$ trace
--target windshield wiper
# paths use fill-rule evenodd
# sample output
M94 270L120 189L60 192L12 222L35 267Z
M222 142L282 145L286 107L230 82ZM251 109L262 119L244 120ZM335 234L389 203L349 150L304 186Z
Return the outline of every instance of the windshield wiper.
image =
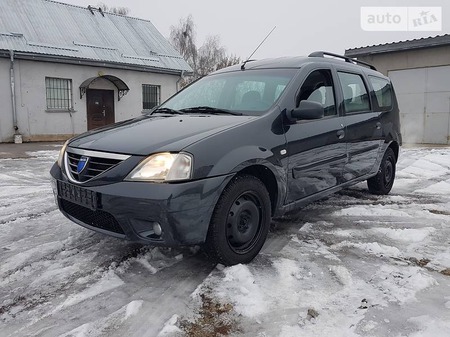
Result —
M216 108L207 106L196 106L198 107L193 107L181 109L180 111L188 113L191 112L198 113L219 114L229 114L233 115L240 116L243 114L241 113L232 111L225 109Z
M159 113L177 114L183 114L183 112L179 110L168 108L162 107L164 108L158 108L152 111L150 114Z

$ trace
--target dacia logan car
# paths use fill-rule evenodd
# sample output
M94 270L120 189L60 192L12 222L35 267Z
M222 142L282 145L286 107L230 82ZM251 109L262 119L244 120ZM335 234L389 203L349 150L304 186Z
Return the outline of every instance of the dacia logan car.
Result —
M166 246L201 245L215 261L228 265L249 262L258 254L267 236L271 219L354 184L367 180L369 192L386 195L392 188L401 139L397 100L390 80L367 64L347 57L317 51L308 57L290 57L248 62L220 70L202 78L170 98L151 112L140 117L91 131L75 137L66 142L51 172L55 196L60 210L67 218L91 230L141 243Z

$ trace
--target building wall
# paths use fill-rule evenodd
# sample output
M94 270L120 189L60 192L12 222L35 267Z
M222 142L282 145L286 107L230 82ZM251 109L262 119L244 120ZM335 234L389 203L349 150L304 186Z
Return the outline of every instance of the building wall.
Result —
M450 144L450 66L438 66L434 67L429 67L389 71L389 76L394 84L400 108L400 113L402 133L405 143L446 144Z
M405 51L399 51L360 57L358 59L374 65L378 70L392 79L397 95L400 111L401 130L404 143L417 144L450 144L450 45Z
M358 60L364 61L374 65L380 72L387 76L389 71L394 70L410 69L417 68L450 65L450 46L443 46L441 47L432 47L424 49L418 49L403 51L399 51L381 54L375 54L367 56L357 56Z
M11 98L10 77L10 63L9 59L4 59L0 58L0 118L0 141L6 138L12 138L13 132L13 119Z
M86 99L86 93L81 99L79 86L86 79L101 75L113 75L124 81L131 90L118 101L118 89L110 82L103 79L96 80L89 88L94 89L107 89L114 90L114 99L115 121L121 121L141 115L142 111L142 84L160 85L161 89L160 93L162 102L175 93L179 76L135 71L86 66L71 65L55 63L20 60L15 60L16 102L19 132L25 141L63 140L87 130ZM72 79L72 95L74 112L54 112L46 111L46 98L45 77ZM14 134L12 118L12 110L10 92L9 60L0 59L0 97L2 104L0 111L0 141L5 142L12 141Z

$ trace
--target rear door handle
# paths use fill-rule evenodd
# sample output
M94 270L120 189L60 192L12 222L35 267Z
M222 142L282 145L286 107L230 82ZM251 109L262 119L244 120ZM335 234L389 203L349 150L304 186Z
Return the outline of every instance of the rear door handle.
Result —
M377 122L376 125L376 129L381 129L381 122Z
M338 129L337 134L338 139L343 139L345 136L345 131L343 130L339 130Z

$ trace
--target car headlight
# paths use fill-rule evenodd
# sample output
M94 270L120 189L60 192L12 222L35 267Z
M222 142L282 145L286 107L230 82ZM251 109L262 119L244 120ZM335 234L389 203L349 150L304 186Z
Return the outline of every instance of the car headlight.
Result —
M65 151L68 144L70 140L70 139L66 141L63 145L59 153L59 154L58 158L57 163L60 168L62 167L62 164L64 156Z
M124 180L139 181L154 181L158 182L187 180L191 178L192 172L192 155L185 153L158 153L150 156L141 162Z

